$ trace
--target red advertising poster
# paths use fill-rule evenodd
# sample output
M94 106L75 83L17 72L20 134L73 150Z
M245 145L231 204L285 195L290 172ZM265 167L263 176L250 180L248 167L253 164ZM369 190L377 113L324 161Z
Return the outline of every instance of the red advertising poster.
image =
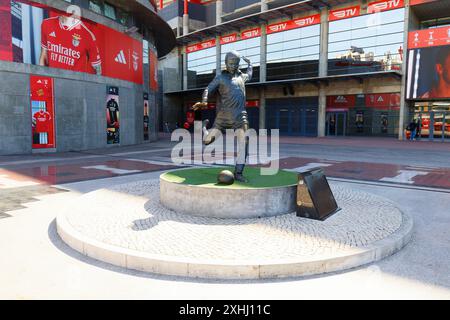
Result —
M144 141L150 140L149 139L149 111L150 113L149 104L149 97L148 93L144 93L144 112L143 110L144 115L143 119L144 125Z
M143 84L143 46L141 42L119 32L107 27L99 25L98 27L99 33L98 37L101 44L100 49L101 54L104 58L104 74L109 77L116 78L140 84Z
M358 5L354 6L335 10L331 10L329 13L329 21L333 21L350 18L352 17L359 16L360 14L360 6Z
M36 149L55 148L54 110L53 95L53 79L48 77L36 76L30 76L31 100L32 128L32 148Z
M356 103L356 95L339 95L337 96L327 96L327 111L337 111L334 109L339 109L339 111L346 111L350 108L351 108L355 107Z
M384 0L382 1L378 1L369 3L367 10L367 13L373 13L391 10L400 8L404 7L404 0Z
M431 47L447 45L450 45L450 26L445 27L420 30L409 32L408 37L408 49Z
M156 52L151 49L149 49L149 63L150 75L149 79L150 79L149 83L151 91L157 91L158 89L158 61Z
M10 0L0 0L0 20L1 24L0 33L0 60L13 61L12 42L11 18L11 9Z
M31 4L27 1L16 1L12 18L8 20L3 20L3 15L1 21L11 21L2 25L0 41L0 59L64 69L79 72L95 74L143 84L143 48L141 42L110 28L85 19L78 19L74 17L70 17L65 13L36 4ZM12 48L8 49L9 43L3 44L3 34L8 35ZM0 0L0 6L5 3ZM9 54L2 51L9 50Z
M233 33L235 34L232 34L220 37L220 44L223 45L229 43L236 42L237 40L237 33Z
M249 39L262 36L261 35L261 28L260 27L254 28L247 30L246 30L241 33L241 40Z
M107 88L106 108L107 130L107 144L120 144L120 127L119 104L119 87L110 87Z
M206 41L190 45L186 48L187 53L191 53L197 51L210 48L215 46L216 45L216 41L215 39L211 39L211 40Z
M320 14L315 14L317 15L313 15L296 19L282 22L273 24L267 26L267 34L275 33L289 30L297 28L304 27L320 23Z
M365 96L365 103L367 107L371 107L379 109L388 109L390 108L395 109L400 107L400 93L385 93L381 94L369 94Z

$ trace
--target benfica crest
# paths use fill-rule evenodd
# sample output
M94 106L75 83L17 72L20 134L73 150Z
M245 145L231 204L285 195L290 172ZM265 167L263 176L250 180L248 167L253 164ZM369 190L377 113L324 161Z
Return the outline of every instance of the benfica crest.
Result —
M80 43L81 37L81 36L77 34L73 34L73 36L72 43L74 47L78 47Z

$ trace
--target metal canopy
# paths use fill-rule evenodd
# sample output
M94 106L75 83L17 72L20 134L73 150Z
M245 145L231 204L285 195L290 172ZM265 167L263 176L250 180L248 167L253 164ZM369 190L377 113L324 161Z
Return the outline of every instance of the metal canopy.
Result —
M177 38L177 45L182 46L194 42L205 40L228 33L236 32L244 28L257 26L270 20L281 19L291 19L296 14L307 11L315 10L319 11L321 8L326 7L331 8L340 5L353 2L352 0L306 0L274 8L266 11L248 15L213 26L197 30Z
M397 79L401 79L402 73L398 71L379 71L377 72L357 73L351 74L337 75L333 75L322 77L299 78L295 79L281 80L261 82L257 82L251 83L246 84L247 87L264 87L272 85L279 85L305 82L306 83L311 83L319 85L321 83L325 83L327 84L333 81L351 80L355 80L362 81L366 78L377 77L385 77L387 78L392 77ZM182 95L188 93L192 93L199 92L204 90L204 88L195 88L191 89L177 91L166 92L163 94L172 95Z

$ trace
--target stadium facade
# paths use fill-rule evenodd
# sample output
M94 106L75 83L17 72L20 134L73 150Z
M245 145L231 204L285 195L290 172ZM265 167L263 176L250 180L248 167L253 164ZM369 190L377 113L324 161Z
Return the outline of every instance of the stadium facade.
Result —
M157 139L158 115L157 100L159 87L158 80L158 59L171 51L175 46L176 38L170 27L157 13L158 4L153 0L113 0L109 1L75 0L0 0L0 130L2 137L0 141L0 154L24 154L38 152L65 152L143 143Z
M238 50L254 63L254 77L247 87L247 109L252 128L279 128L282 135L303 136L384 136L405 139L409 136L407 125L415 119L421 129L417 132L421 140L450 141L450 18L450 0L369 0L365 1L325 0L291 1L279 0L167 1L160 1L160 16L166 20L177 36L177 48L159 62L162 73L161 100L161 123L189 127L195 119L214 118L215 104L211 103L208 108L194 114L190 109L194 102L199 101L202 91L214 77L224 69L224 56L228 51Z

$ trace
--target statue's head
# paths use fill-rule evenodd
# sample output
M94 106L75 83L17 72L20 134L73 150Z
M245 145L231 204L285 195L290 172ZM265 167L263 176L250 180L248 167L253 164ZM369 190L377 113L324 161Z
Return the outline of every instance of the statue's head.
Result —
M226 70L229 72L233 74L239 69L240 59L240 54L236 51L231 51L226 54L225 59Z

